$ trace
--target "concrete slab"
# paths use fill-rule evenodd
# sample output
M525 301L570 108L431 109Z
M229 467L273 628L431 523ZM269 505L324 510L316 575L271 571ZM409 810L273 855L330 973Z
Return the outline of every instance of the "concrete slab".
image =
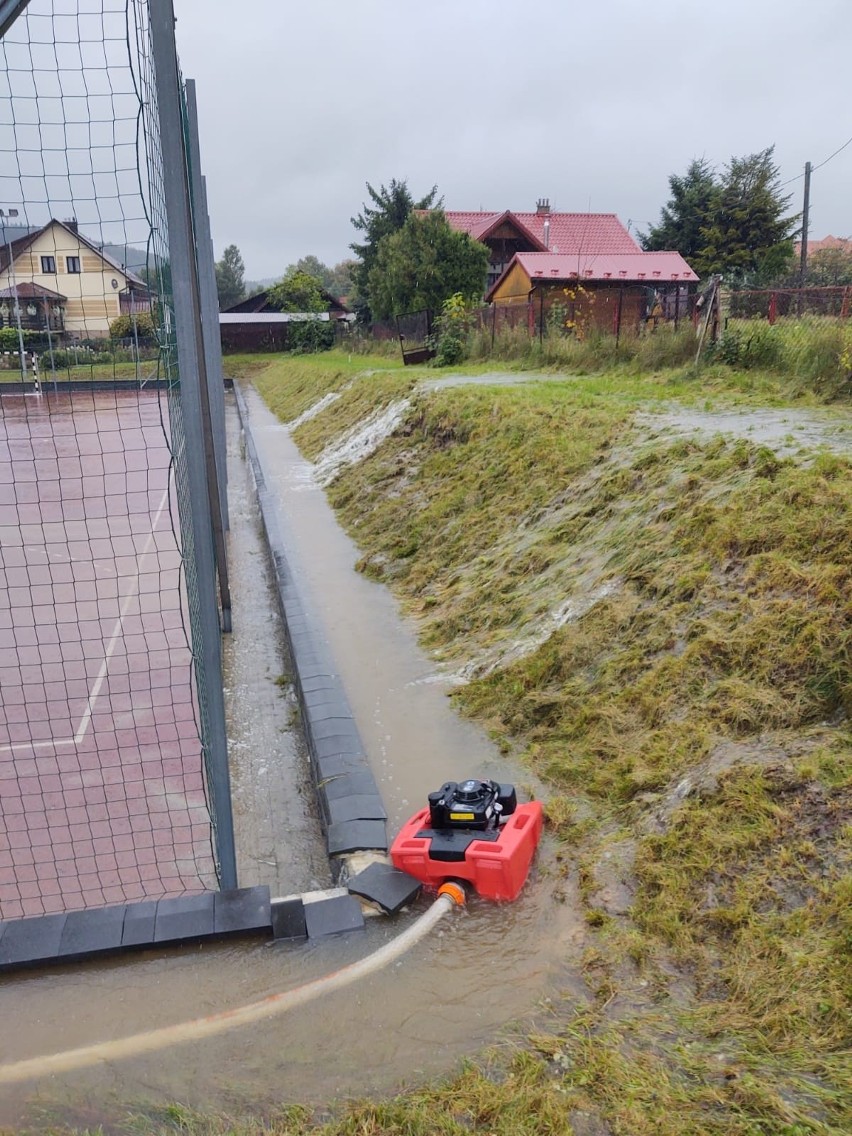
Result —
M327 842L330 855L340 855L357 851L368 850L387 851L388 845L385 822L381 820L365 820L358 819L329 824L327 832Z
M304 902L298 896L285 899L273 901L271 905L271 922L272 932L274 940L301 939L307 937L307 932Z
M161 943L189 939L207 938L214 936L215 892L161 899L158 904L154 936L154 942Z
M343 895L304 905L304 909L308 938L316 938L356 930L364 927L364 918L359 901L353 895Z
M153 944L158 903L155 899L127 905L123 924L121 946L126 947L145 947Z
M387 820L387 814L381 799L377 794L358 794L327 802L329 822L335 824L353 820Z
M214 893L214 930L217 935L224 935L269 932L271 928L270 890L266 885Z
M55 959L57 957L67 915L62 913L27 918L10 921L6 924L5 932L0 940L0 969Z
M388 914L395 914L405 906L416 899L422 888L421 883L407 873L400 871L389 864L374 863L348 881L347 887L350 892L377 904Z
M68 913L57 954L63 957L76 957L116 950L121 947L124 922L126 913L125 904L101 908L96 908Z

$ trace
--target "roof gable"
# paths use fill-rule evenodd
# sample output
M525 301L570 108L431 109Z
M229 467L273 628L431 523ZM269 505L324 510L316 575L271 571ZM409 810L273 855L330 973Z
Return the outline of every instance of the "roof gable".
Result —
M120 264L76 229L61 221L53 218L42 227L12 242L10 246L0 246L0 271L5 271L10 265L9 247L12 252L12 261L16 260L34 244L36 240L55 226L59 227L75 240L99 257L111 270L120 273L128 281L143 288L147 287L141 279Z
M524 231L539 249L559 253L640 253L641 248L614 213L523 213L507 211L502 213L446 211L446 217L452 227L467 232L477 240L487 240L488 233L503 220L509 218ZM544 223L549 222L547 232Z

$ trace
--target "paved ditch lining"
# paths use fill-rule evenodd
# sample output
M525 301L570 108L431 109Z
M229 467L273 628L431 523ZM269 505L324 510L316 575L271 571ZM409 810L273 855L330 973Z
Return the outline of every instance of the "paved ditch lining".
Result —
M344 857L357 852L387 852L386 812L341 680L334 667L323 631L310 611L305 586L290 570L279 514L280 502L268 485L251 430L248 409L238 383L233 388L246 443L246 454L254 477L261 516L273 566L280 607L294 665L294 682L298 696L333 876L339 878L344 866Z

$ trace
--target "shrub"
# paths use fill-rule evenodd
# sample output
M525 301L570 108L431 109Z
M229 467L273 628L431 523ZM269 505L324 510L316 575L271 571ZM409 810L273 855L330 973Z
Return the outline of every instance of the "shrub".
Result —
M119 315L110 325L109 332L111 339L125 339L134 337L134 321L135 323L135 335L139 338L152 338L155 334L155 329L153 319L150 313L144 312L136 314L134 318L128 314Z
M436 321L433 333L430 338L431 344L436 352L434 362L436 366L449 366L456 365L466 358L468 350L468 341L473 317L472 306L459 291L444 300L441 314Z
M335 346L335 328L332 321L306 320L291 322L288 326L287 348L295 354L312 353L329 350Z

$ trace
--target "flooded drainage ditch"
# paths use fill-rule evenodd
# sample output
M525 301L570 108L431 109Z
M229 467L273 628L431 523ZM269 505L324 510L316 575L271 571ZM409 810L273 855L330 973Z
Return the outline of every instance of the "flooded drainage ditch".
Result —
M106 1059L70 1072L58 1068L35 1085L5 1085L0 1090L0 1124L20 1123L35 1109L92 1124L128 1107L174 1100L208 1109L250 1103L254 1110L283 1101L326 1102L336 1097L383 1092L442 1071L537 1012L543 997L585 994L578 966L585 935L570 881L550 878L540 866L511 908L477 900L435 928L426 941L412 942L405 962L370 973L281 1019L262 1014L249 1029L202 1033L175 1049L138 1050L117 1063ZM327 848L338 859L357 856L347 872L368 864L380 826L394 834L434 788L459 775L523 781L478 728L455 715L440 684L422 681L434 671L387 589L356 573L357 550L337 523L312 468L254 390L247 389L243 409L260 465L270 516L286 561L273 564L297 589L302 623L290 629L291 642L309 630L315 646L303 663L291 660L302 689L300 709L313 755L331 747L316 745L330 737L340 772L330 780L313 772L321 788L347 776L352 798L378 800L387 817L362 816L364 801L333 807L327 791L320 796ZM166 958L149 953L91 965L9 977L2 986L4 1017L19 1024L14 1037L0 1037L0 1065L106 1043L263 1003L390 948L399 933L407 934L428 904L423 898L395 920L369 918L355 935L322 935L285 950L262 942L190 944ZM241 865L241 883L279 886L279 866L292 887L294 862L303 874L295 888L322 886L316 808L305 793L306 772L295 756L289 774L301 788L263 818L264 839ZM252 780L272 775L248 737L235 749L238 830L252 831ZM234 441L240 434L234 402L227 406L232 487L248 474ZM350 711L317 716L310 710L323 705ZM356 839L362 823L370 824L368 839ZM288 825L299 833L288 846ZM254 506L245 499L247 525ZM308 700L320 690L333 696Z

